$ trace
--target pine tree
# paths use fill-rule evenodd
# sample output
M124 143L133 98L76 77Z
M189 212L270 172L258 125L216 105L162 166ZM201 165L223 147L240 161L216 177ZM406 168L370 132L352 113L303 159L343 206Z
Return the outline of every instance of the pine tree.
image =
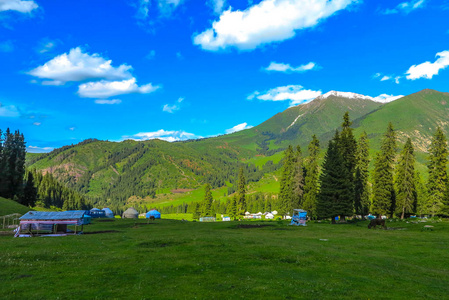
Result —
M282 216L286 215L289 211L291 203L293 196L293 187L292 176L294 165L294 155L292 146L291 145L285 150L284 155L283 164L280 182L280 188L279 197L280 205L279 212Z
M347 179L349 183L351 191L349 191L353 194L352 201L352 206L354 206L355 198L354 189L355 191L355 169L357 162L356 156L357 150L357 143L353 134L353 130L350 126L353 124L350 120L348 111L343 115L342 131L340 137L339 149L340 149L344 161L344 165L347 170L346 174L348 177Z
M22 199L21 200L21 204L32 207L35 205L37 198L37 190L34 184L34 179L33 172L28 172L26 176L26 182Z
M293 208L298 208L302 205L304 193L304 172L303 165L302 152L300 146L297 146L294 160L294 164L292 178L292 201L288 211L292 211Z
M316 135L312 135L312 140L308 146L308 152L309 154L305 170L306 170L305 178L304 191L303 209L308 211L308 215L312 218L315 218L317 215L316 211L318 188L318 176L319 172L318 159L320 148L319 140L317 139Z
M415 170L414 166L415 164L414 149L410 138L408 138L400 155L396 173L396 189L397 193L396 200L396 207L397 213L401 214L401 219L404 219L405 214L414 212L415 205L417 197L416 189L415 184Z
M327 218L331 217L334 223L336 216L342 216L342 217L351 215L353 211L353 196L351 187L351 183L348 179L348 171L345 166L345 161L340 146L340 137L338 131L337 131L333 139L329 142L323 165L323 169L320 178L320 191L318 195L317 212L319 218Z
M229 214L232 219L235 220L238 216L237 198L235 194L234 195L231 201L231 205Z
M395 209L395 194L393 178L394 174L394 161L396 153L396 136L391 122L390 122L381 144L380 152L378 152L375 160L373 178L373 195L371 211L378 216L388 214L392 215Z
M355 213L359 215L364 216L369 213L370 200L369 179L369 165L370 161L369 156L369 143L368 138L366 132L363 132L359 139L356 155L356 160L354 184L354 205Z
M247 208L246 199L246 179L245 179L243 167L241 167L239 171L237 197L238 197L237 201L237 205L238 215L242 217L245 213Z
M195 202L193 206L192 217L192 218L196 220L197 219L199 219L200 215L200 206L198 202Z
M429 199L425 182L423 181L419 171L415 171L415 185L417 193L416 210L417 214L421 215L428 214L429 214L430 210Z
M205 186L205 194L203 202L204 212L204 216L211 216L212 214L212 207L213 199L210 185L207 183Z
M429 174L428 182L427 186L430 203L430 213L433 215L440 213L443 208L445 197L447 194L447 188L448 182L447 173L448 153L446 137L440 127L438 127L435 134L432 139L429 151L430 155L429 156L428 170Z

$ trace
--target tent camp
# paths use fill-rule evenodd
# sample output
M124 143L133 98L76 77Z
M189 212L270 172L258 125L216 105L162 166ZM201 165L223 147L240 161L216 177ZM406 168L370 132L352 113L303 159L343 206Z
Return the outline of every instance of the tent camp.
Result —
M131 207L129 208L122 214L122 218L132 218L137 219L139 214L138 212L135 208Z
M102 209L105 213L105 217L108 218L114 218L114 214L110 208L106 207Z
M146 213L146 218L149 219L152 217L155 219L160 219L161 217L161 213L154 209L151 210Z

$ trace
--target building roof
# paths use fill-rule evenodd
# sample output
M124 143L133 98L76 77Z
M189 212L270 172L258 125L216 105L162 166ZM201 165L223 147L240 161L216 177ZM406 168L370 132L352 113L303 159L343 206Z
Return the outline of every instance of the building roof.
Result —
M84 215L85 211L83 210L79 210L81 211L76 211L54 212L32 211L31 211L27 213L19 219L22 220L58 220L77 219L81 219Z

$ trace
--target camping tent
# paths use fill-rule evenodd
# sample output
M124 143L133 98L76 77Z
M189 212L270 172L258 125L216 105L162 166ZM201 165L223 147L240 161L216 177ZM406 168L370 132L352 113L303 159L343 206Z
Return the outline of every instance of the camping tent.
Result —
M148 219L152 217L153 215L154 219L160 219L161 217L161 213L154 209L149 211L146 214L146 218Z
M267 213L265 216L265 219L273 219L274 217L275 216L271 213Z
M114 214L110 208L106 207L102 209L105 213L105 216L108 218L114 218Z
M123 213L122 218L133 218L137 219L139 214L137 210L132 207L129 208Z

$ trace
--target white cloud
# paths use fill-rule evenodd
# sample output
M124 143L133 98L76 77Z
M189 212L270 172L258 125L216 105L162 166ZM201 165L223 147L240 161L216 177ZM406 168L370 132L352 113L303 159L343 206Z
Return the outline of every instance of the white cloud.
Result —
M9 41L5 41L1 43L0 44L0 52L6 52L4 53L11 52L14 50L14 46L11 40L7 40Z
M226 0L209 0L208 2L209 6L211 6L215 14L220 15L223 11L225 6L227 5Z
M226 129L226 132L227 134L239 131L246 129L252 128L254 126L249 125L245 122L246 123L242 123L235 126L229 129Z
M13 105L5 106L0 103L0 117L19 117L20 115L20 113L16 106Z
M70 127L69 130L71 131L73 131L77 128L75 127Z
M385 14L394 14L402 12L407 14L411 12L416 9L424 7L425 1L426 0L414 0L414 1L399 3L395 8L391 9L387 9L382 13Z
M32 153L44 153L49 152L55 149L53 148L55 147L45 147L31 146L31 145L27 147L27 152Z
M406 78L410 80L415 80L420 78L424 78L431 79L434 75L438 75L439 71L445 69L449 64L449 51L447 50L436 54L436 57L440 57L433 63L428 61L420 64L411 66L406 73L407 74Z
M384 76L379 80L382 81L386 81L391 79L393 77L389 76L386 75Z
M122 101L119 99L113 99L109 100L103 99L99 99L95 100L95 103L98 104L108 104L106 105L120 104Z
M48 38L43 38L39 43L39 44L36 49L38 53L42 54L47 53L53 50L60 42L57 40L51 40Z
M271 62L269 66L263 69L266 71L270 71L281 72L289 73L293 72L302 73L311 70L318 69L318 67L314 62L310 62L304 65L299 66L297 67L293 67L288 64L281 63Z
M398 81L403 77L399 76L389 75L384 75L381 73L377 73L373 75L373 78L380 78L380 81L392 81L397 84L401 83Z
M124 136L123 135L122 140L130 139L138 141L149 140L154 139L158 139L170 142L178 141L183 140L194 139L201 138L201 136L197 136L194 134L183 131L168 131L161 129L160 130L153 132L141 132L131 136Z
M394 79L395 83L398 84L401 82L399 80L403 77L399 76L396 76Z
M6 11L10 10L19 12L24 13L29 13L33 10L38 8L38 5L33 1L12 0L0 0L0 12L2 11Z
M39 126L43 123L39 122L34 122L33 125L35 126Z
M378 96L373 98L373 101L384 103L390 102L398 99L404 97L403 95L399 95L397 96L385 94L382 94Z
M96 98L106 98L119 95L126 94L134 93L147 94L156 91L160 86L154 86L150 83L145 85L137 86L135 77L130 79L121 81L108 81L90 82L79 85L78 91L79 97Z
M70 81L82 81L90 79L97 79L118 80L127 79L132 77L130 70L133 68L129 65L123 64L117 67L112 67L112 60L107 60L95 53L91 55L83 52L83 51L79 46L70 50L69 53L65 53L57 56L44 64L28 72L31 75L43 79L48 79L63 84Z
M176 111L180 110L181 106L180 104L181 104L184 99L185 98L180 97L176 102L176 103L172 105L166 104L163 106L163 110L164 112L173 113Z
M322 94L321 91L316 91L303 89L302 85L288 85L274 88L269 90L262 93L256 91L247 97L248 100L257 99L267 101L284 101L289 100L291 106L292 106L309 102Z
M235 47L241 50L252 50L261 45L285 40L295 36L295 31L312 27L316 25L321 21L329 17L338 11L347 8L350 4L358 2L355 0L300 0L296 1L286 0L264 0L250 7L243 11L239 10L232 11L232 7L225 11L220 15L219 20L213 22L212 27L198 34L194 35L193 39L194 45L200 45L204 50L215 51L231 47Z

